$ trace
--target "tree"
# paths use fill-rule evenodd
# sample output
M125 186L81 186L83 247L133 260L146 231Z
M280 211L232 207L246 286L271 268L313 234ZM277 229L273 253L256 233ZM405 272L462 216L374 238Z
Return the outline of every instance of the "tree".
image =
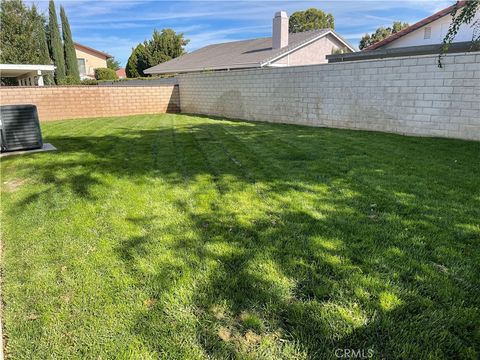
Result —
M394 21L392 25L392 34L394 34L401 31L402 30L408 27L410 25L407 23L403 23L399 21Z
M34 49L37 49L38 60L37 63L42 64L51 65L52 61L49 54L48 45L45 28L45 20L42 16L38 14L35 4L33 4L31 8L31 12L33 28L33 38L36 44ZM52 75L49 73L44 76L44 84L49 85L55 84L54 83Z
M347 47L344 47L340 48L332 48L331 53L332 54L344 54L349 52L351 51L346 48Z
M7 63L30 64L50 64L50 59L45 57L45 53L41 48L41 38L45 36L44 19L37 11L35 6L29 8L20 0L12 0L10 1L2 0L0 4L0 23L1 25L0 38L1 49L0 54L0 63Z
M359 49L361 50L380 41L384 39L392 34L392 30L391 28L379 27L372 35L366 34L361 38L359 45Z
M143 71L149 67L147 51L146 50L145 45L140 43L133 50L132 48L132 53L128 60L126 68L126 75L130 78L134 78L144 76Z
M30 44L31 33L30 20L28 13L28 8L19 0L10 1L2 0L1 3L0 21L1 25L0 38L1 47L2 47L0 54L1 63L29 63L31 58L28 48Z
M366 33L361 39L359 43L359 49L361 50L367 47L372 44L372 37L370 34ZM378 29L377 30L378 32Z
M1 25L0 38L1 49L0 54L0 63L21 64L51 64L51 60L49 56L48 48L46 44L45 21L44 17L39 13L34 5L29 9L21 0L13 0L9 1L3 0L0 3L0 23ZM3 84L16 85L16 80L6 78L1 80ZM44 82L48 84L48 75Z
M461 11L459 11L463 2L457 1L451 13L452 17L452 21L442 43L440 54L438 60L438 66L442 68L442 58L451 45L462 24L470 24L474 19L477 12L480 7L480 0L471 0L464 3ZM472 44L472 49L476 49L480 48L480 21L478 18L471 26L473 27Z
M154 66L185 54L184 46L188 44L189 40L184 40L184 33L177 34L171 29L164 29L160 32L154 30L152 38L145 45L147 51L149 66Z
M62 26L63 45L64 49L65 63L66 70L65 68L66 75L71 77L75 80L80 81L80 77L77 58L75 49L70 28L68 20L63 5L60 8L60 15Z
M185 53L184 47L188 44L189 40L184 39L184 33L175 33L175 31L171 29L163 29L160 33L155 29L151 40L145 41L132 50L132 54L128 60L126 68L126 73L128 78L144 76L143 71L148 68L154 66L182 55Z
M409 23L403 23L399 21L394 21L391 27L380 27L371 35L367 33L361 38L359 46L361 50L378 42L381 41L389 36L398 32L409 26Z
M304 11L299 11L295 12L290 16L289 21L289 32L294 33L327 28L334 29L334 18L332 14L326 13L319 9L311 8Z
M107 60L107 67L115 71L120 69L121 67L121 66L118 60L117 60L113 57L108 59Z
M66 75L65 68L64 54L59 28L55 7L54 1L50 0L49 5L49 42L50 54L55 66L56 66L55 73L55 80L57 83Z

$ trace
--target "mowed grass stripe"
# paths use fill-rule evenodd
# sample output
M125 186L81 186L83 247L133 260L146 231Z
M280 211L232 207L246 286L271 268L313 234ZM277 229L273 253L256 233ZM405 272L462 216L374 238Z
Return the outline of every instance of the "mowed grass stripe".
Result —
M5 331L8 337L7 356L14 359L73 358L185 358L334 359L336 348L372 349L375 358L477 358L479 353L476 323L480 323L479 282L480 195L478 159L480 155L478 143L443 139L411 138L388 134L236 121L170 114L54 122L41 125L46 139L59 147L59 151L2 159L2 237L5 249L2 261Z

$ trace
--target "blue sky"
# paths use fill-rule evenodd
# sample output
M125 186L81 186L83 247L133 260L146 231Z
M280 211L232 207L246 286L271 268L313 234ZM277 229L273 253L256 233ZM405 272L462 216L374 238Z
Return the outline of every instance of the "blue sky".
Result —
M124 66L133 47L140 42L151 37L153 29L171 28L178 32L184 32L186 38L191 39L186 51L192 51L208 44L260 37L270 36L272 18L275 11L284 10L289 14L297 10L303 10L313 6L335 15L335 29L356 47L364 32L371 32L380 26L386 26L397 20L412 23L452 4L454 0L414 0L392 1L342 0L306 1L299 0L281 1L266 0L260 1L183 1L99 0L56 0L57 8L61 4L65 7L70 23L75 41L114 55ZM44 0L33 0L38 7L46 13L48 2Z

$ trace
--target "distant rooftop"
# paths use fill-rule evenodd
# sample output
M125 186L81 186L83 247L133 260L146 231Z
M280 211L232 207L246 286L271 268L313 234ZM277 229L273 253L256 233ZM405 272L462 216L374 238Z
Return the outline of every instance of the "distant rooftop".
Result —
M382 47L410 33L432 22L452 13L455 8L459 9L465 5L467 1L458 1L458 2L450 6L439 11L434 14L423 19L405 28L398 32L391 35L386 38L363 49L363 51L369 51L377 49Z
M238 41L209 45L197 50L174 59L147 69L143 73L150 74L176 73L200 71L260 67L264 66L270 62L279 58L295 49L300 47L318 38L331 34L336 37L347 46L350 50L355 51L356 50L340 36L331 29L320 29L311 31L296 33L290 33L288 41L289 45L279 49L272 49L272 38L270 37Z

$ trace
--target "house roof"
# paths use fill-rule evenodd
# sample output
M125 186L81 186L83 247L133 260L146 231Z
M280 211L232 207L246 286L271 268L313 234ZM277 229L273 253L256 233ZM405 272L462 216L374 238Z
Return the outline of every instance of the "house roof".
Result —
M92 48L82 44L75 42L74 43L75 48L79 47L84 49L90 52L92 52L98 55L100 55L106 58L106 59L111 58L113 58L113 56L109 54Z
M116 69L116 73L118 77L126 77L126 72L125 68L121 68L117 70Z
M182 56L160 64L145 70L144 73L149 74L193 72L193 71L216 70L242 68L261 67L266 65L289 53L294 51L298 48L329 34L334 36L353 52L355 49L331 29L320 29L311 31L289 34L289 45L280 49L272 49L272 41L271 37L231 42L209 45Z
M375 50L376 49L384 46L428 24L436 20L449 14L453 11L455 7L460 8L465 5L466 1L458 1L457 3L442 10L428 17L423 19L416 23L382 40L363 49L363 51Z

